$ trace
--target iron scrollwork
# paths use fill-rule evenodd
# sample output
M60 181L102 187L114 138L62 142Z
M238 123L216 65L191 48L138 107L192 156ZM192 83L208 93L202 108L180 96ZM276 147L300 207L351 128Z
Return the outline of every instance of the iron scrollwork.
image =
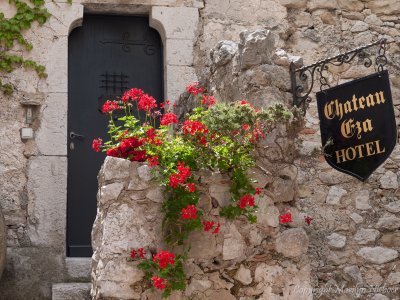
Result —
M314 88L315 82L318 78L321 91L330 87L329 80L329 65L338 67L344 64L350 64L356 57L367 68L371 67L374 64L366 49L379 45L378 54L375 59L375 63L377 67L378 72L382 72L387 62L386 52L388 43L386 39L381 39L381 40L359 47L341 54L318 61L310 65L297 68L294 63L291 63L290 68L293 98L293 105L302 109L305 115L308 104L312 101L310 95Z

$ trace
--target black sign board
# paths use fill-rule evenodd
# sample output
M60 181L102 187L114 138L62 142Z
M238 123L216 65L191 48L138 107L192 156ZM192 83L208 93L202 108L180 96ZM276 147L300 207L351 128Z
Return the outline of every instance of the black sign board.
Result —
M325 159L334 168L364 181L387 159L395 147L397 138L396 126L389 80L388 72L384 71L377 73L321 91L316 94L320 121L321 136Z

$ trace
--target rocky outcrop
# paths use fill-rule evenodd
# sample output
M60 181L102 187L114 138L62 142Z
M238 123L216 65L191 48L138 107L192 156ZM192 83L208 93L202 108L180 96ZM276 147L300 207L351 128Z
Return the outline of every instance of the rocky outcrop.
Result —
M224 191L229 197L229 179L226 175L204 171L199 174L203 180L199 188L202 195L199 205L207 218L221 222L221 229L218 235L200 231L192 233L189 240L191 247L188 260L185 266L188 286L184 292L173 294L172 299L217 299L234 299L259 295L264 299L271 299L278 296L274 291L282 288L285 297L296 295L297 299L312 299L297 292L295 286L310 287L310 268L305 260L300 264L291 258L304 260L309 242L306 231L302 228L293 228L285 230L277 223L271 226L261 217L257 224L252 225L243 219L231 221L218 217L218 210L227 203L218 191ZM152 252L167 248L162 241L162 221L161 204L163 200L163 190L152 177L150 169L145 163L130 162L117 158L107 157L99 175L98 210L92 233L93 247L94 251L92 269L92 299L158 299L160 293L149 289L144 280L144 273L137 268L137 261L128 261L130 250L142 247ZM267 201L269 208L275 208L273 202L265 197L260 197L260 202ZM272 241L276 238L276 253ZM181 248L171 248L175 253ZM254 280L257 284L255 288L252 284ZM275 252L275 257L270 255Z

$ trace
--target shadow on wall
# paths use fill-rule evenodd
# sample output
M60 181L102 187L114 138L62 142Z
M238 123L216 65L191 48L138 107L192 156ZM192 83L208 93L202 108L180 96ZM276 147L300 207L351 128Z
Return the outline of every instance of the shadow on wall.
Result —
M6 228L4 218L1 209L0 210L0 281L5 266L6 258Z

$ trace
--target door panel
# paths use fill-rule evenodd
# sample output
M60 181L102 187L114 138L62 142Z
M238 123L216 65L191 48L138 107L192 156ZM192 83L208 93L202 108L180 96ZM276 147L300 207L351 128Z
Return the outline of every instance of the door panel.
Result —
M100 137L107 141L107 133L108 116L101 113L101 106L105 101L114 99L119 96L127 89L134 87L141 88L161 102L163 98L162 65L162 45L159 34L153 29L148 26L148 17L92 15L85 15L82 26L73 30L69 37L69 72L68 135L68 192L67 215L67 256L84 257L92 255L91 242L91 231L96 213L97 175L106 155L102 153L95 153L91 148L91 143L94 138ZM72 132L81 136L71 134Z

